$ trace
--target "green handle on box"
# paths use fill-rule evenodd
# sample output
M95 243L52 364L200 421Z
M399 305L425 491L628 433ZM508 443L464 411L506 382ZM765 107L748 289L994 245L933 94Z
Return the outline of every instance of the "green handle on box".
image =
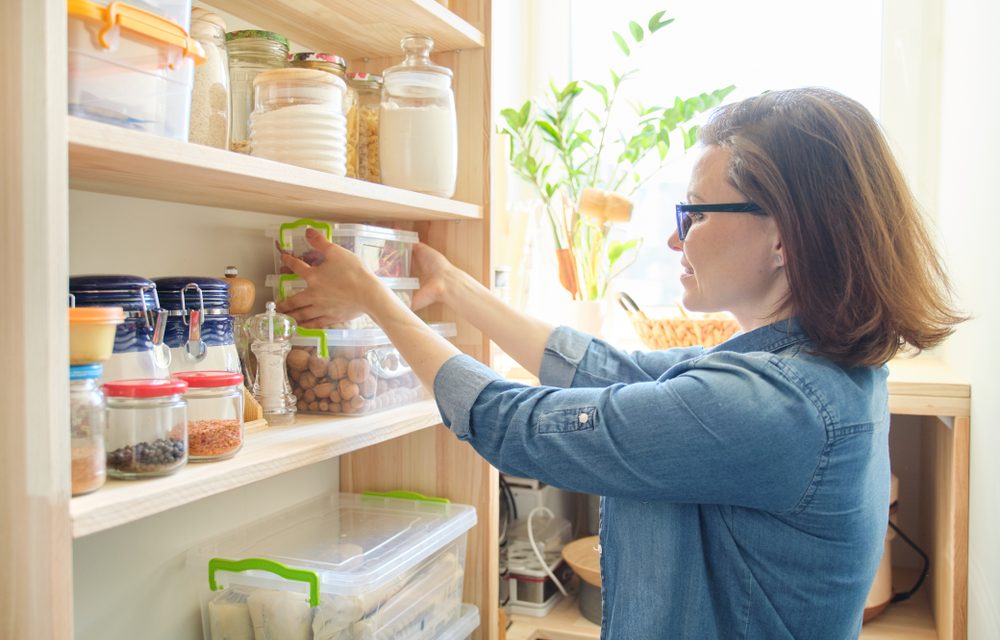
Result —
M278 562L262 558L248 558L240 560L232 560L220 558L211 558L208 563L209 571L209 586L212 591L216 591L224 587L217 584L215 575L217 571L241 572L255 570L269 572L291 581L298 581L307 583L310 588L309 602L311 607L316 607L319 603L319 582L318 575L312 571L291 568Z
M366 491L362 493L365 496L391 498L404 499L436 503L448 504L451 502L446 498L426 496L417 492L404 490L395 490L386 492Z

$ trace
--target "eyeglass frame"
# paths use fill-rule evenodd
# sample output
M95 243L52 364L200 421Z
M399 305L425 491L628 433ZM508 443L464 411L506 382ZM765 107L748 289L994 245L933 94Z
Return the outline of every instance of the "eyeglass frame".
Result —
M697 204L683 203L677 203L675 209L677 233L679 241L684 242L691 225L685 230L683 223L684 219L689 219L688 213L749 213L763 216L767 215L760 206L751 201L738 203Z

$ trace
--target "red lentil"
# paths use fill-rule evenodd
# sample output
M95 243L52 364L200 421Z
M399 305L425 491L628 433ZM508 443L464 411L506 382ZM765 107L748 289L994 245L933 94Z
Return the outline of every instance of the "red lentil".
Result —
M189 457L194 458L216 458L234 454L242 446L243 436L240 421L236 419L223 420L219 419L208 419L204 420L190 421L188 425Z

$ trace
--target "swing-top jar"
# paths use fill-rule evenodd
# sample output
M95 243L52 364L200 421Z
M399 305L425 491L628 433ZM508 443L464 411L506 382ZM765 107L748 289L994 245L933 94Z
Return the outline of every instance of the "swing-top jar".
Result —
M457 122L454 97L451 85L452 71L445 67L433 64L429 58L434 42L429 36L409 35L402 38L401 45L406 57L402 64L384 70L379 127L381 176L383 184L448 198L454 195L457 175Z

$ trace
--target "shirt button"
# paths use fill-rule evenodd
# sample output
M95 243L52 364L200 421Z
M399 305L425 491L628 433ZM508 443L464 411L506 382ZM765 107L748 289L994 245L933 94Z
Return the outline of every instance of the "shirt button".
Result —
M589 415L586 413L580 413L578 417L578 421L582 424L586 424L589 420Z

